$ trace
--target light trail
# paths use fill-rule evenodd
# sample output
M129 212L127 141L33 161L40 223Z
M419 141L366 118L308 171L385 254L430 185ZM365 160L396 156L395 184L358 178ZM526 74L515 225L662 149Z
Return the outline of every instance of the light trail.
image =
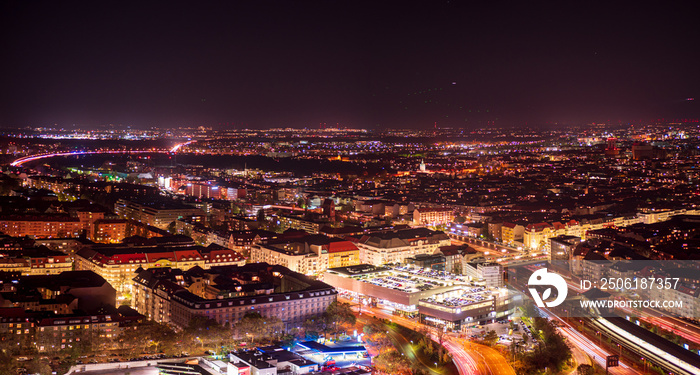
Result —
M196 142L196 140L191 140L186 142L178 144L177 144L170 149L169 152L174 153L176 152L181 148L190 144Z
M479 373L477 363L474 357L460 345L451 341L451 336L446 335L442 343L451 355L460 375L487 375ZM407 328L415 331L421 327L425 327L421 324L399 316L395 316L375 308L363 307L360 313L372 316L386 318L393 322L397 322ZM430 333L431 338L438 344L439 340L431 328ZM352 301L340 297L339 299L345 302L352 303Z
M197 141L191 141L185 142L176 145L169 150L121 150L99 151L79 151L43 154L26 156L15 160L10 165L14 167L20 166L25 163L48 158L63 156L71 156L95 154L127 154L150 153L175 153L182 147Z
M577 346L602 367L605 368L607 356L611 354L597 345L593 343L585 336L568 323L557 316L546 308L540 308L544 316L550 318L554 318L565 326L558 329L569 341ZM631 375L642 374L621 361L620 362L620 367L610 369L610 373L614 374Z
M671 323L664 318L660 317L657 318L653 317L639 317L639 321L644 321L657 326L673 333L685 339L700 345L700 336L698 333L691 330L676 323Z
M479 375L476 362L461 346L450 341L444 341L443 345L450 353L452 355L453 361L457 367L460 375Z

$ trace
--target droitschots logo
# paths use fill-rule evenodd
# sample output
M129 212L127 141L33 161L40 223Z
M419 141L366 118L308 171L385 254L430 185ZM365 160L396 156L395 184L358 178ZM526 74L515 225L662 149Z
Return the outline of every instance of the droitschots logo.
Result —
M528 281L529 290L538 307L555 307L561 304L566 298L568 291L567 284L563 277L556 273L548 272L547 267L536 271L531 275ZM553 301L543 302L543 301L548 299L552 293L552 287L546 289L541 297L535 288L531 286L552 286L556 288L557 292L557 296Z

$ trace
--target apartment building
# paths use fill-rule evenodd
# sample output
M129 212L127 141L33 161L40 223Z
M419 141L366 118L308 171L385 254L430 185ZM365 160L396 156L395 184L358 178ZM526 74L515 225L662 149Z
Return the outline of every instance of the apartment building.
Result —
M127 244L114 245L116 246L86 248L76 252L76 270L90 270L103 277L119 291L124 292L131 289L132 279L138 269L162 268L166 267L185 270L195 267L206 269L216 266L245 264L245 258L238 252L215 245L207 247L197 246L131 246Z
M264 263L253 263L242 266L213 267L209 270L193 269L182 272L175 272L166 268L142 270L134 279L134 300L136 308L140 313L156 321L169 323L185 328L193 317L199 315L213 319L222 324L235 324L248 312L256 311L265 316L274 316L280 318L285 324L286 329L298 327L308 318L322 314L331 303L336 300L337 291L329 285L292 271L285 267L271 265ZM204 280L208 280L206 288L197 288Z
M447 224L454 221L454 213L452 209L444 208L416 208L413 212L413 225L434 225Z
M421 254L433 254L438 251L441 246L447 246L452 244L449 238L444 232L430 230L426 228L415 228L395 231L370 233L363 236L357 241L357 245L360 250L360 262L377 266L390 263L403 263L406 258Z

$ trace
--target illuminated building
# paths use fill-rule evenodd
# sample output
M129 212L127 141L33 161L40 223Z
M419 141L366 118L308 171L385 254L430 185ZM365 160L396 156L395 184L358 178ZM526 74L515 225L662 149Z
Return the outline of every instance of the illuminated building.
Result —
M135 201L124 199L119 199L115 204L115 211L120 217L153 226L161 229L165 229L173 222L184 217L203 215L203 211L195 207L173 201L165 201L161 200L153 201Z
M58 274L65 271L71 271L73 268L73 262L70 255L41 246L41 247L24 248L20 250L6 251L0 251L0 271L11 272L17 272L23 275L41 275Z
M413 213L413 225L434 225L447 224L454 221L454 215L453 210L449 209L437 208L416 208Z
M15 215L0 217L0 232L15 237L22 237L27 236L38 239L51 238L78 237L82 231L84 226L79 219L61 215L51 216Z
M247 312L258 312L263 316L280 318L285 325L285 330L301 326L308 318L322 314L336 298L337 293L334 288L323 282L315 280L281 266L274 266L264 263L253 263L238 267L234 266L216 267L209 270L196 269L188 271L171 270L166 268L142 270L134 279L134 299L137 310L149 318L158 322L173 324L180 327L186 327L192 318L199 315L215 320L221 324L236 324ZM204 285L202 280L212 280Z
M308 275L317 275L324 272L328 268L355 265L359 264L360 251L356 245L349 241L334 239L323 236L311 236L290 242L253 245L251 249L251 263L262 262L286 267L293 271Z
M128 290L131 285L131 281L137 269L161 268L166 267L186 270L196 266L205 269L221 265L241 265L245 263L245 258L235 251L227 249L214 245L208 247L194 246L178 246L172 243L163 245L150 245L143 244L134 246L127 244L123 244L101 247L86 248L76 252L76 270L90 270L105 278L121 292ZM152 238L151 240L167 239L165 236L161 238Z
M112 243L117 242L121 242L127 235L127 227L128 221L124 219L102 219L94 222L94 233L92 239L96 242Z
M338 289L340 293L363 304L367 304L391 311L395 314L411 317L419 317L421 323L439 327L443 326L451 330L461 330L465 325L484 324L506 318L514 312L519 300L517 293L510 293L504 288L489 287L481 283L470 282L466 276L460 276L440 271L411 266L377 267L365 264L355 266L329 269L324 274L324 281Z
M376 232L363 235L357 243L357 245L360 250L360 262L379 266L380 265L391 263L403 263L405 258L421 254L433 254L442 246L452 245L449 237L442 232L438 231L433 231L426 228L415 228L388 232Z

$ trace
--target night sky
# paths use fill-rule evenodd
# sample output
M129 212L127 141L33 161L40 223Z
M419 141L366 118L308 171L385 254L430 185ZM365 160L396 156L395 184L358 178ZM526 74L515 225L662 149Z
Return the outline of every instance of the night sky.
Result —
M560 1L551 3L483 1L474 2L296 1L261 2L163 1L44 1L3 1L0 7L0 67L0 127L75 125L84 128L120 124L143 128L203 125L219 128L248 128L336 126L379 129L393 127L419 128L452 127L472 129L498 125L644 121L656 118L687 118L700 116L700 29L694 2L618 2Z

